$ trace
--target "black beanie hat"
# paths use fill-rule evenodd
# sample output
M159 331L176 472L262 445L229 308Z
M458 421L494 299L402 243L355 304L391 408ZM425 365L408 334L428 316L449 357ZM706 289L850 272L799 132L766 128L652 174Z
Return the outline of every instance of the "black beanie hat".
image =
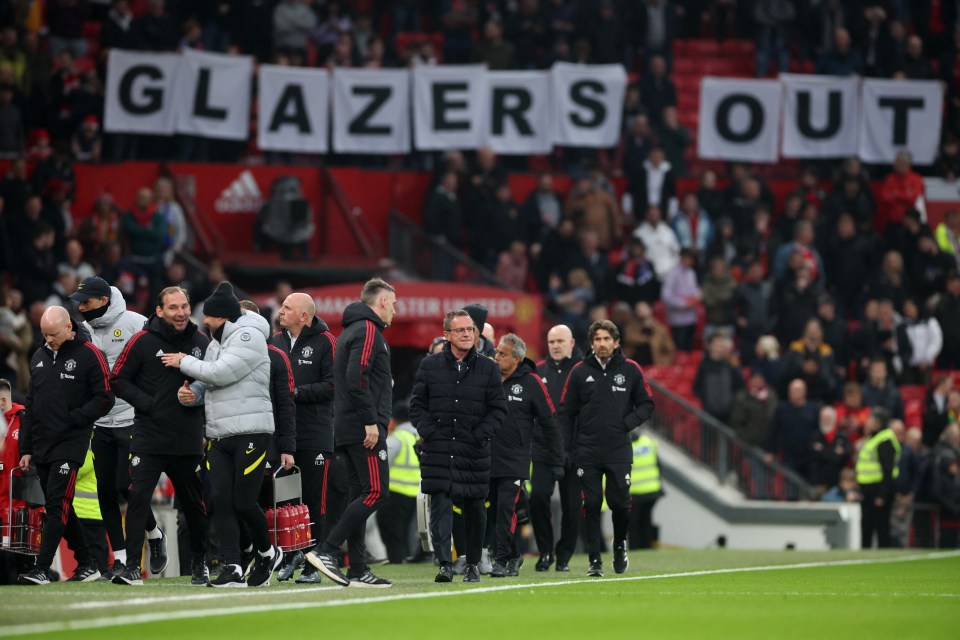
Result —
M225 281L220 283L212 295L204 302L203 309L203 314L207 316L226 318L231 321L235 321L241 316L241 307L230 283Z
M468 313L475 324L479 332L482 332L488 316L488 310L483 306L477 303L473 303L465 306L463 309Z

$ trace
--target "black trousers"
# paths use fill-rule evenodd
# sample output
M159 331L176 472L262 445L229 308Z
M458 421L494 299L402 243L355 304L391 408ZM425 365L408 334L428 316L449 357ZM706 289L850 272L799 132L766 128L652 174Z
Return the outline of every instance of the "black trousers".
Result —
M366 521L383 504L389 493L389 469L386 445L385 440L379 440L373 449L367 449L360 443L346 445L336 448L346 470L349 489L349 501L336 525L328 534L320 548L323 553L336 554L345 540L348 545L351 575L360 575L367 570L365 539Z
M238 519L242 519L249 528L256 551L265 552L271 548L270 539L265 514L257 502L264 476L266 457L272 434L250 434L211 440L207 453L214 509L212 520L220 540L223 563L239 565L241 558Z
M629 489L630 463L585 463L578 466L577 471L583 493L584 507L584 529L588 554L598 554L602 551L601 518L601 509L604 495L603 482L604 476L606 481L605 495L608 507L612 510L614 533L614 546L626 543L630 509Z
M492 478L488 495L489 505L487 509L485 541L485 546L493 550L493 555L496 560L504 564L509 560L520 555L516 540L517 518L516 508L521 492L521 485L524 479L514 478Z
M321 512L323 520L323 527L321 536L318 540L318 546L337 525L349 501L349 483L346 463L341 452L335 451L332 457L332 461L328 460L325 466L326 479L325 483L326 491L321 498Z
M534 461L531 479L532 488L529 500L531 522L538 550L541 554L555 552L558 559L567 563L575 552L581 524L583 500L575 465L566 467L563 480L555 481L551 467L545 463ZM554 533L551 502L555 484L559 484L559 494L561 510L560 539L554 545Z
M629 519L628 540L630 549L648 549L652 547L653 539L652 511L658 498L640 495L630 495L631 506Z
M430 514L431 522L431 538L436 559L442 564L452 562L452 552L453 508L455 503L461 511L464 529L464 555L468 564L479 564L486 526L486 498L461 497L453 498L446 492L431 494Z
M121 550L126 548L123 522L120 507L121 498L129 503L131 482L130 471L130 443L133 431L132 427L98 427L94 429L91 447L94 457L94 464L101 515L113 550ZM148 532L158 526L151 510L144 526Z
M103 574L110 568L108 563L107 542L106 530L102 520L80 519L81 525L95 564L98 570Z
M140 570L143 552L144 532L149 529L143 524L154 520L151 505L152 496L162 473L166 473L173 485L180 510L184 514L189 538L190 551L195 559L205 555L208 529L207 513L203 498L203 487L197 471L202 459L201 455L187 456L165 455L146 453L135 453L130 460L131 491L127 514L127 566ZM182 565L180 573L184 575Z
M311 530L312 538L318 543L324 539L326 533L325 528L324 506L332 458L331 452L325 452L317 450L298 450L296 455L301 473L302 493L303 500L308 509L312 526Z
M875 534L879 548L891 548L893 544L890 529L890 518L893 500L893 493L888 491L888 495L881 492L879 484L873 485L868 484L861 487L863 498L861 505L861 544L863 549L871 549ZM878 507L874 501L879 497L883 499L883 505Z
M416 516L417 498L394 492L390 492L389 496L377 513L377 523L380 534L387 551L388 560L392 564L399 564L410 555L413 549L411 539L411 525Z
M77 474L80 465L72 461L57 460L46 463L35 463L45 498L45 514L43 520L42 538L36 565L38 569L49 570L61 539L65 538L79 566L91 565L93 559L83 529L72 507Z

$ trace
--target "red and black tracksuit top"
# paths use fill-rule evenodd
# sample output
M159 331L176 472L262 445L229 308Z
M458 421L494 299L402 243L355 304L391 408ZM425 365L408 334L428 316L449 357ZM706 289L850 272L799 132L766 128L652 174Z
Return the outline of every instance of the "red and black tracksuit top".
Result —
M342 318L343 331L337 341L336 350L339 355L335 360L334 399L336 410L334 416L334 433L336 446L362 443L365 436L365 425L377 424L381 439L386 439L386 429L392 414L392 381L389 348L381 333L386 326L370 307L361 302L353 302L345 308Z

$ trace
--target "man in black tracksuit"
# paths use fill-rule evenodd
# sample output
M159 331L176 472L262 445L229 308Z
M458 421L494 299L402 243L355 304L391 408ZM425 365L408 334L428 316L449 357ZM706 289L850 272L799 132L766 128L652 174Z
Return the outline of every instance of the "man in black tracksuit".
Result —
M487 524L487 547L495 540L495 563L490 573L491 577L518 576L521 557L516 541L516 504L519 498L522 484L529 476L533 433L538 433L545 442L548 453L547 464L556 479L562 478L564 473L562 440L557 423L556 410L544 384L536 372L534 363L526 357L526 345L516 334L505 334L496 348L496 360L500 368L503 389L507 402L507 415L492 442L491 478Z
M30 363L30 381L25 410L21 418L19 445L21 454L20 469L27 470L33 465L37 469L45 498L45 509L41 544L35 567L17 579L20 584L41 585L50 583L48 573L61 539L65 537L78 562L76 573L70 580L88 582L97 580L100 576L88 546L81 526L72 506L78 470L83 464L96 420L107 414L114 405L114 397L109 384L109 372L105 356L78 327L76 333L66 308L54 306L43 312L40 328L46 344L34 353Z
M606 480L605 500L612 511L614 531L614 571L619 574L625 572L628 566L626 543L629 521L630 502L629 489L632 459L630 432L648 420L653 413L654 401L641 369L637 363L624 357L619 347L619 330L611 321L601 320L591 324L588 334L592 350L571 372L562 395L560 414L563 436L574 443L572 449L584 499L584 526L589 562L588 576L602 577L600 514L603 496L603 478Z
M132 337L114 365L111 381L117 395L134 407L135 413L130 462L131 487L126 523L127 560L126 569L113 576L113 583L123 585L142 585L141 560L145 521L150 513L152 496L161 473L166 473L173 485L188 526L191 555L191 585L205 585L209 581L205 559L207 536L207 514L203 499L203 488L198 473L203 458L204 410L202 406L188 407L178 402L177 393L179 388L194 381L178 369L163 366L162 354L183 352L203 359L209 340L190 319L191 308L187 291L175 286L160 291L155 312L148 320L143 330Z
M582 501L579 483L570 450L572 442L564 441L564 473L562 479L557 482L545 439L540 431L536 430L533 435L530 510L530 517L540 557L535 568L539 571L547 571L554 560L554 549L556 554L556 571L569 571L569 561L575 551L580 530ZM582 351L576 346L571 330L565 325L557 325L550 329L547 335L549 357L537 364L537 372L545 384L555 407L559 408L563 388L570 371L583 359ZM561 514L560 538L555 547L551 502L555 487L558 483L559 487Z
M293 375L296 410L296 446L300 463L303 496L311 517L313 539L319 543L325 536L325 513L328 479L328 467L334 452L333 413L334 387L334 359L336 340L323 320L316 316L316 306L312 297L304 293L294 292L285 299L279 312L278 319L282 330L271 337L270 344L284 352L289 359ZM300 554L290 554L279 572L279 580L287 580L303 561ZM314 582L320 578L313 565L308 565L298 582Z
M347 470L351 500L334 528L328 533L323 543L306 555L306 559L322 573L338 584L345 586L381 588L393 586L390 581L374 576L365 563L365 523L389 496L389 470L386 437L392 409L392 381L389 348L381 333L392 322L395 312L396 295L393 287L379 278L373 278L364 285L359 302L352 303L345 308L342 319L343 330L336 344L334 391L336 408L334 432L338 462L342 461ZM338 560L339 550L345 539L348 543L350 566L348 577L341 573Z

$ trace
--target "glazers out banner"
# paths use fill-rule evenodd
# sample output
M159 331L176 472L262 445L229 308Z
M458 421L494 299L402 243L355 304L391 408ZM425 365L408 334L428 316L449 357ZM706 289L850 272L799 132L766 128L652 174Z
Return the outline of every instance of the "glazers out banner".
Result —
M794 158L833 158L857 155L867 163L890 163L898 151L910 151L918 164L931 164L936 157L941 131L942 90L940 82L841 78L784 74L777 80L755 80L707 78L702 81L698 137L698 154L704 158L765 162L776 162L779 156Z
M390 70L304 69L260 64L257 73L257 131L259 147L266 150L317 153L399 154L419 150L473 149L488 145L501 154L546 153L555 145L606 147L616 145L621 127L622 103L628 77L621 65L589 66L557 64L548 72L491 72L480 66L448 66ZM186 134L241 141L249 135L249 113L253 90L251 58L188 51L182 54L145 54L113 49L109 56L105 122L107 132L143 134Z

